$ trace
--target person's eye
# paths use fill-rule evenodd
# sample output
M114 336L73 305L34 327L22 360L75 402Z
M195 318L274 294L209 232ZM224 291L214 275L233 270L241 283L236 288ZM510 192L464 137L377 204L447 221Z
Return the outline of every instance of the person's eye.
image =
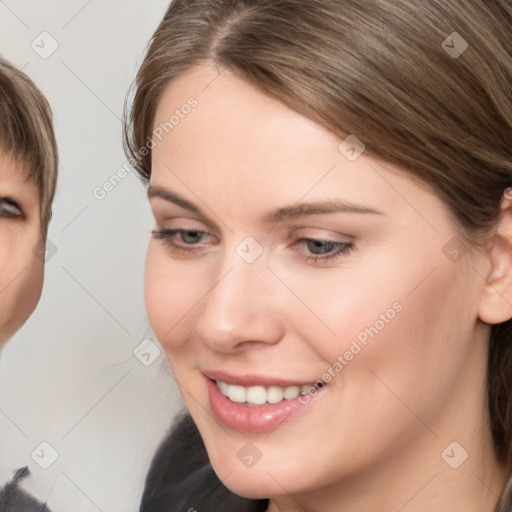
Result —
M354 248L354 243L350 242L343 242L326 239L300 238L294 242L295 249L304 260L308 263L330 263L350 253Z
M0 218L17 218L23 216L23 213L18 205L12 200L8 198L0 198Z
M205 244L215 242L215 238L203 231L192 229L163 229L161 230L153 230L152 234L154 238L161 240L170 248L173 253L180 254L190 254L199 252Z

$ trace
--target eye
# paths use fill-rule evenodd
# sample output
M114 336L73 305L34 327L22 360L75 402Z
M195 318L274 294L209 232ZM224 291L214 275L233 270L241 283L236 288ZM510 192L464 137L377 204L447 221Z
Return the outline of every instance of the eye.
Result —
M292 245L294 251L304 260L308 263L314 263L318 264L331 262L346 255L352 251L355 247L352 242L344 242L327 239L309 238L303 237L296 239ZM162 240L167 247L175 254L180 255L199 253L205 246L217 243L217 238L206 232L196 229L188 229L181 228L177 229L171 229L153 230L152 234L155 239Z
M344 242L327 239L300 238L295 241L296 251L307 263L325 263L334 261L350 253L354 248L354 244L351 242Z
M312 254L319 255L324 255L333 252L339 245L338 243L328 240L304 239L307 248Z
M0 218L13 218L22 217L23 213L17 203L9 198L5 197L0 197Z
M165 245L169 247L173 252L182 254L196 252L200 250L199 245L211 242L215 242L215 238L206 232L194 229L167 229L165 230L153 230L152 234L154 238L164 241Z

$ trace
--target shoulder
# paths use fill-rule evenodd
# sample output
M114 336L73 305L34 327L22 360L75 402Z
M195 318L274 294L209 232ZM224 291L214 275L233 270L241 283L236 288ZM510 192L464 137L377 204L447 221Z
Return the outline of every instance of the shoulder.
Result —
M46 505L37 501L21 488L19 486L21 481L30 474L29 469L25 467L17 470L14 475L13 479L2 488L0 490L0 512L50 512Z

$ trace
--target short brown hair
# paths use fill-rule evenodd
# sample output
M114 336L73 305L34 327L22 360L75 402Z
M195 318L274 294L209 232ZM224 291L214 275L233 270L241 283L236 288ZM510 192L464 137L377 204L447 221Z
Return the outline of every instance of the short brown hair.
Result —
M0 149L24 167L28 179L35 182L39 192L41 219L41 230L44 237L47 233L48 226L52 213L51 207L55 192L58 167L58 150L53 125L51 109L46 99L33 82L22 72L0 57Z

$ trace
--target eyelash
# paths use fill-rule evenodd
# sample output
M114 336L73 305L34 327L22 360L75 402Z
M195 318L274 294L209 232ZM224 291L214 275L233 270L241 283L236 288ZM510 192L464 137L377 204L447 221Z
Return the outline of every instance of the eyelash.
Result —
M325 263L332 262L350 253L354 248L354 243L338 242L326 239L304 238L299 238L295 240L294 245L311 243L332 245L336 251L325 255L316 255L302 256L307 263ZM174 241L175 235L182 235L188 233L207 235L205 232L191 229L176 229L172 230L154 230L151 232L154 238L162 241L171 249L173 253L183 255L188 255L198 252L192 243L189 247L177 245Z

